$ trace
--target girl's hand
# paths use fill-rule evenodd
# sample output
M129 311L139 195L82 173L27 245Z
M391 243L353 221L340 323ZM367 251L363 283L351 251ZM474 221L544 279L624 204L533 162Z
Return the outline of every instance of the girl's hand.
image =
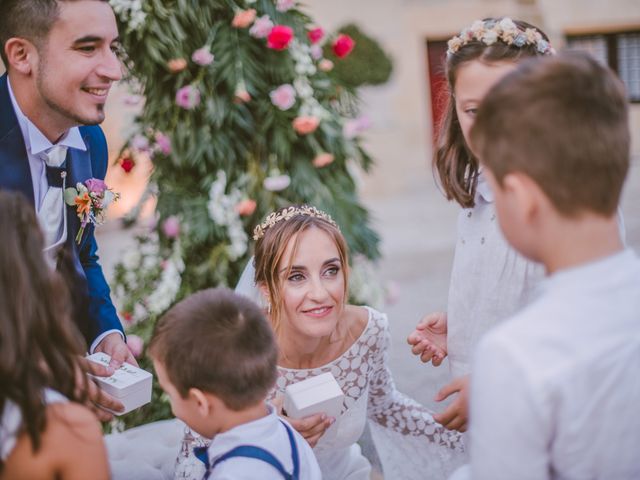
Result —
M457 378L441 389L436 396L435 401L442 401L454 393L458 393L457 397L442 413L434 415L434 419L448 429L463 432L467 431L468 415L468 408L469 404L468 400L469 380L469 375Z
M301 418L302 419L294 419L287 416L282 407L283 403L283 396L277 396L272 402L278 414L287 420L295 430L297 430L309 444L313 448L328 428L335 422L335 418L329 417L324 413L320 413Z
M445 312L435 312L425 316L418 324L413 332L408 336L407 341L412 347L412 353L419 356L422 362L427 363L431 361L434 366L439 366L447 355L447 316Z

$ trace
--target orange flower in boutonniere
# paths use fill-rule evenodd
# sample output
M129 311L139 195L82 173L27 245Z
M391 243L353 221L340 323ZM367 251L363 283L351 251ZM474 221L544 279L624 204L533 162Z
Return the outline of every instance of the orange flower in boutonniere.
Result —
M119 194L112 191L101 179L91 178L82 183L77 183L75 187L66 188L64 194L65 203L70 206L75 206L77 215L81 223L81 226L75 239L79 245L85 228L88 223L98 225L103 223L106 209L111 202L115 201L119 198Z

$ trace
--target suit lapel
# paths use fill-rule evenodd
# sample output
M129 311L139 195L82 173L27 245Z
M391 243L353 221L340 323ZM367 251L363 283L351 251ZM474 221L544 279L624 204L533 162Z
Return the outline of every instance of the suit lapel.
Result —
M74 149L70 149L67 158L67 166L68 176L66 186L75 188L77 183L83 183L88 179L92 177L92 171L90 158L89 142L86 137L82 137L88 150L84 151ZM75 243L75 237L80 227L80 222L77 215L75 206L67 206L68 236ZM83 234L83 239L86 238L86 233L89 229L90 225L85 226L85 234Z
M0 188L22 192L34 205L34 197L31 173L24 140L13 109L8 90L6 74L0 77Z

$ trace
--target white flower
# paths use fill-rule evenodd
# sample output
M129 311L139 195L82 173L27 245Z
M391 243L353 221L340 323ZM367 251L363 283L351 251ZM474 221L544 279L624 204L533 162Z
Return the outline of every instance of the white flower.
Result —
M266 190L271 191L280 191L286 189L290 185L291 181L290 176L286 175L280 175L270 176L264 179L263 186Z
M498 39L498 33L494 30L487 30L489 31L485 31L482 38L483 42L487 45L491 45L495 43Z

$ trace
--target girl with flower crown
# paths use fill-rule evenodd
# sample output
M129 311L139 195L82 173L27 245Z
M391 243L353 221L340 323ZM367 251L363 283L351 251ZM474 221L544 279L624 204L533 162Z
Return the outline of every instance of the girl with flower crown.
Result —
M322 412L300 419L285 417L313 447L324 478L332 480L369 480L371 467L357 443L368 421L387 478L418 479L428 478L444 479L462 462L461 434L443 429L426 408L397 391L387 365L390 341L387 316L370 307L347 304L349 267L346 242L335 222L325 213L308 206L284 208L270 215L254 230L255 248L255 272L250 281L235 290L252 295L258 289L267 304L266 310L276 335L279 347L278 374L276 386L269 399L278 405L287 386L327 372L334 376L344 395L340 414L334 419ZM246 271L253 271L251 261Z
M438 367L447 355L453 380L437 394L436 400L441 401L454 394L454 401L434 418L450 429L466 432L468 415L468 378L472 353L481 336L493 326L514 313L527 302L535 286L544 274L542 267L527 260L510 247L503 237L496 219L493 197L468 138L478 106L489 89L524 59L554 53L545 34L539 29L525 22L506 18L491 18L477 21L449 41L445 66L450 95L448 108L441 128L439 141L433 164L435 175L447 199L456 201L462 208L458 220L458 233L450 285L447 311L427 314L408 337L413 353Z

